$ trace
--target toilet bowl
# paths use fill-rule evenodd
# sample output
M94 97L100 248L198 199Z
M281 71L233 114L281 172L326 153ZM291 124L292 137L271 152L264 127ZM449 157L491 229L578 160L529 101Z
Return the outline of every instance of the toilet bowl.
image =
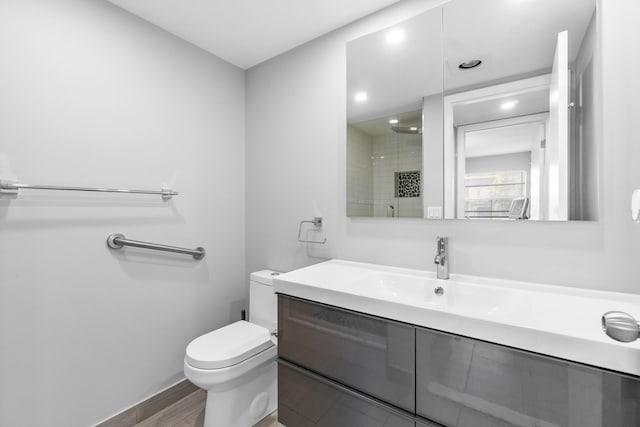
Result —
M250 427L277 409L277 339L273 337L276 328L277 302L271 283L273 275L278 274L269 270L251 273L250 288L250 322L242 320L223 327L196 338L187 346L184 362L184 371L186 378L199 387L207 391L204 426Z

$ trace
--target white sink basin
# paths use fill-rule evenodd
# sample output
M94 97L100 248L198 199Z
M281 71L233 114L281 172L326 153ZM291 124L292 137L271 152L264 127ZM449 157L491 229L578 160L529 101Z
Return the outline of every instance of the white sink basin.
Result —
M369 295L376 298L392 300L398 302L405 302L412 301L417 304L451 305L452 301L452 296L451 292L447 292L440 295L436 295L436 288L443 288L437 279L430 278L424 276L383 272L375 272L351 283L345 291L357 294L365 295Z
M640 295L624 294L467 276L453 274L449 280L438 280L432 272L337 260L332 260L277 276L273 281L276 292L430 328L475 338L640 376L640 342L622 343L613 340L603 333L600 319L605 312L614 310L625 311L640 320ZM435 292L438 287L443 291L440 296Z
M522 308L523 298L519 298L514 292L494 287L461 283L454 280L439 280L435 278L428 277L429 273L415 274L409 274L393 272L374 272L343 287L344 292L366 296L373 298L411 305L434 309L442 309L462 311L475 315L496 316L503 316Z

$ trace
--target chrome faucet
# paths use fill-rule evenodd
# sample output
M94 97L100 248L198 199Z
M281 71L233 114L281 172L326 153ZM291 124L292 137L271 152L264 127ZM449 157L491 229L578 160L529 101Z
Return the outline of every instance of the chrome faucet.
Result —
M434 259L434 262L437 266L437 279L449 279L449 271L448 248L448 237L437 237L437 253Z

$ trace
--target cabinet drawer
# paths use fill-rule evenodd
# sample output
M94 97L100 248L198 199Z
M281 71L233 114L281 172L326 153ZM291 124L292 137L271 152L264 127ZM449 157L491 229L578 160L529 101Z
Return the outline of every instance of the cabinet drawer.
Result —
M349 311L280 295L278 301L278 353L279 357L311 370L338 382L390 403L413 413L415 409L415 328L404 324L372 317Z
M309 427L313 426L334 427L414 427L414 418L372 399L283 361L279 361L278 368L278 421L288 427Z
M639 379L501 346L425 329L416 328L416 356L417 364L416 405L418 414L451 427L541 426L594 427L627 427L640 425L640 383Z

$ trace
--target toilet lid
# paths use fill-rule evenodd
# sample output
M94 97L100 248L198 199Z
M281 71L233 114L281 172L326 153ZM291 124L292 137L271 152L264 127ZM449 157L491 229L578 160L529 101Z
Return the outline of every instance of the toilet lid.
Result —
M208 333L195 339L186 348L186 360L193 367L205 369L216 369L231 366L241 362L262 351L274 345L270 338L270 333L266 328L241 320Z

